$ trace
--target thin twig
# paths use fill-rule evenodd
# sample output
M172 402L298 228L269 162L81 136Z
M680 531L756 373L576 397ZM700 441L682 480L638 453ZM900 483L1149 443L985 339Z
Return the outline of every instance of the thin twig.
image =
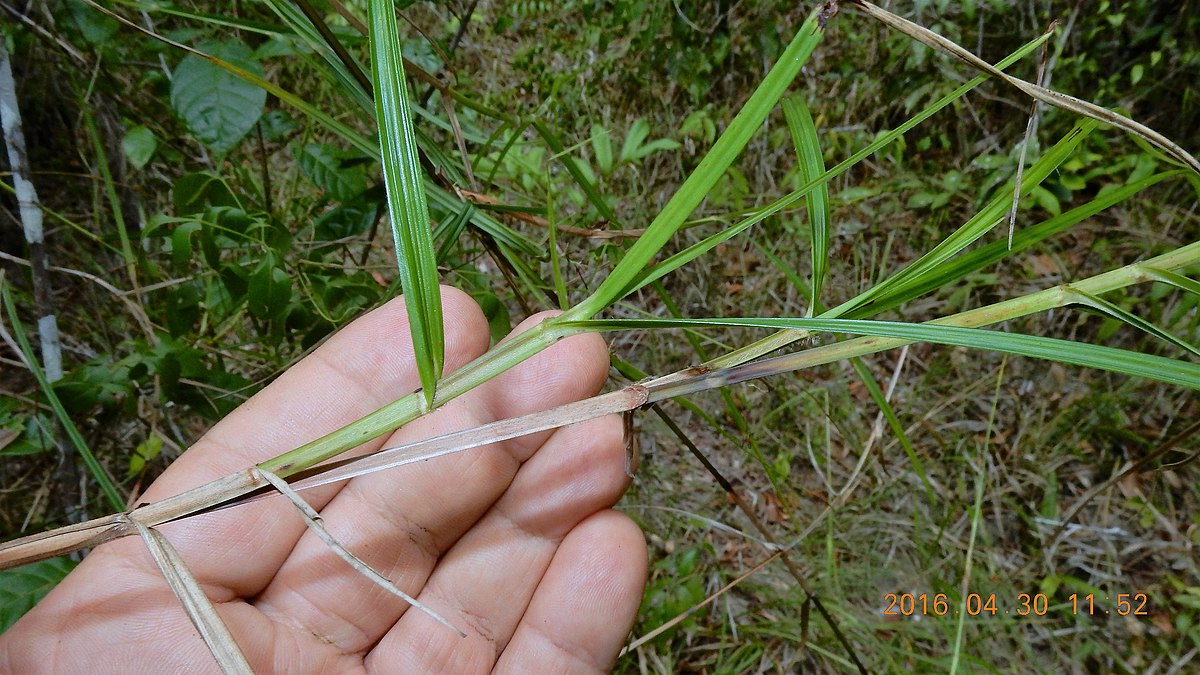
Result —
M749 504L722 473L717 469L690 439L661 408L658 404L653 404L651 408L677 437L701 463L766 541L773 546L779 548L779 555L786 568L806 595L805 602L812 602L861 674L869 672L859 659L856 651L842 632L837 622L808 584L805 576ZM807 636L801 635L801 644L807 643Z
M50 280L47 272L48 260L44 237L43 215L35 186L32 181L10 56L3 40L0 40L0 115L9 163L12 169L13 186L17 197L23 232L30 251L30 264L42 363L48 380L52 383L62 378L63 374L61 345Z

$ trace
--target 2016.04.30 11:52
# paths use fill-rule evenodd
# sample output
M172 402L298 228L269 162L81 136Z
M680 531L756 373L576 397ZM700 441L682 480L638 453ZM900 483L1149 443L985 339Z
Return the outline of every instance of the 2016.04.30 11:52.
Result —
M883 615L888 616L943 616L964 613L971 616L990 615L1044 616L1051 610L1050 598L1044 593L1030 594L1022 593L1017 595L1014 607L1001 609L995 594L968 593L962 604L951 605L950 597L945 594L888 593L884 595ZM1149 616L1148 596L1145 592L1098 596L1094 594L1071 594L1060 608L1065 609L1069 607L1072 613L1094 615L1117 614L1123 616Z

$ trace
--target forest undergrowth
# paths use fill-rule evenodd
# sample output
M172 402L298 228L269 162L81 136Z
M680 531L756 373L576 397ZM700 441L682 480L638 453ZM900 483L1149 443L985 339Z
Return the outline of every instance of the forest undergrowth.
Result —
M397 3L433 242L428 273L471 294L485 310L495 340L536 310L567 309L566 329L611 328L612 389L705 362L732 368L769 334L764 320L829 318L915 324L1016 304L1050 288L1064 297L965 325L1057 340L1043 360L1022 354L1034 344L910 342L661 403L633 419L643 458L636 481L620 506L646 531L652 572L621 672L1069 671L1186 672L1200 660L1200 403L1192 377L1199 357L1200 180L1194 166L1154 141L1031 97L975 68L874 18L855 1L823 15L809 55L718 170L710 165L746 103L770 88L772 68L818 7L792 3L607 0ZM26 242L10 163L0 176L4 346L0 346L0 529L6 540L122 509L203 431L354 317L401 292L367 70L366 1L217 3L127 0L105 6L126 24L82 0L57 0L30 8L0 4L46 245ZM1133 0L1010 3L925 0L882 7L950 39L992 65L1020 52L1004 72L1137 120L1192 154L1200 149L1200 5ZM74 564L62 557L1 573L0 626L6 628ZM753 354L836 352L851 334L796 323L789 338ZM62 365L58 381L39 384L39 322L48 311L57 318ZM708 185L669 228L663 216L699 175ZM1091 293L1076 286L1123 269L1130 277ZM1088 347L1117 349L1125 360L1105 370ZM1172 269L1125 267L1172 254L1184 261ZM661 230L669 233L635 270L638 247ZM732 319L732 326L683 322L698 318Z

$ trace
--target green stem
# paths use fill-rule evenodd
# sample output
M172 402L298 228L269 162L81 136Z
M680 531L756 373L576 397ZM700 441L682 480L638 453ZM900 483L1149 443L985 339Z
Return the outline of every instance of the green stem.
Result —
M1081 293L1098 295L1139 283L1160 280L1159 270L1173 271L1200 264L1200 242L1195 242L1160 256L1075 282L1058 286L1006 301L929 321L927 324L965 328L977 328L1077 303ZM698 377L680 377L679 372L643 384L652 390L650 402L689 394L715 387L839 361L912 344L914 340L901 338L872 336L852 339L766 360L714 368Z
M285 477L308 468L370 440L396 429L421 415L423 406L423 396L419 391L403 397L371 413L351 424L288 452L261 463L259 467ZM440 379L432 407L436 408L456 397L469 391L538 353L566 335L568 331L554 325L554 320L548 320L512 338L501 348L489 351L465 366Z

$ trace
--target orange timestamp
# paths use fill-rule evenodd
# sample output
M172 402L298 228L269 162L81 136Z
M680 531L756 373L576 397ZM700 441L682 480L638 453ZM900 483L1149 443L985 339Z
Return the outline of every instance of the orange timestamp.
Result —
M1031 594L1023 593L1017 594L1012 605L999 601L996 594L968 593L962 602L954 602L945 594L886 593L883 597L883 615L888 616L956 616L962 614L973 616L1046 616L1051 610L1050 597L1042 593ZM1109 595L1087 594L1071 594L1067 599L1067 604L1057 609L1068 609L1072 614L1101 615L1113 614L1123 616L1150 616L1148 593L1134 592Z

